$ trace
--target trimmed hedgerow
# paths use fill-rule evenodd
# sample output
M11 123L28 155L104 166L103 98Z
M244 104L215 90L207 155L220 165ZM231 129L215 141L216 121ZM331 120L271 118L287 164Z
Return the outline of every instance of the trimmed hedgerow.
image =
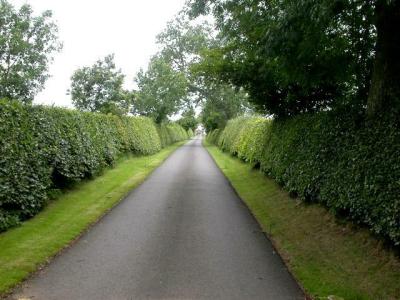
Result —
M164 123L160 125L157 127L160 138L162 147L166 147L165 146L176 142L179 141L187 139L190 137L188 133L182 126L177 123Z
M229 126L226 126L222 133L221 134L218 141L219 146L224 150L228 151L235 155L237 154L237 149L239 140L238 137L241 133L245 127L244 125L248 122L249 118L247 117L238 117L237 119L229 121Z
M187 135L189 138L194 136L194 133L192 129L190 127L187 131Z
M217 143L223 150L228 151L246 161L252 163L256 163L260 162L264 145L262 142L268 133L270 121L261 117L240 117L230 120L225 128L222 132L217 132L214 137L213 135L216 130L212 133L210 138L214 139L214 143Z
M272 177L289 191L306 201L322 203L337 215L345 216L357 223L366 225L375 233L386 237L396 245L400 245L400 137L399 124L392 120L367 121L361 116L355 117L351 114L330 112L324 112L316 114L308 114L289 119L271 121L261 118L239 118L229 121L226 127L218 137L213 136L214 132L210 134L209 141L216 143L223 149L247 161L259 165L262 171Z
M216 129L212 131L206 136L206 141L212 144L218 144L219 138L222 132L222 130L220 129Z
M0 232L39 212L46 203L52 190L62 188L71 183L97 175L107 166L111 166L122 153L146 154L153 154L161 149L161 140L155 124L151 119L143 117L122 117L92 113L87 113L59 108L23 105L15 101L0 100ZM172 136L163 146L187 138L186 132L178 124L170 124L168 128L168 134Z
M0 104L0 133L1 137L0 160L0 226L5 227L15 222L15 217L24 212L25 215L31 215L40 209L47 196L47 189L50 185L49 168L42 157L40 151L35 151L39 145L37 139L35 130L30 118L29 110L23 109L20 104L2 101ZM46 175L41 179L42 173Z

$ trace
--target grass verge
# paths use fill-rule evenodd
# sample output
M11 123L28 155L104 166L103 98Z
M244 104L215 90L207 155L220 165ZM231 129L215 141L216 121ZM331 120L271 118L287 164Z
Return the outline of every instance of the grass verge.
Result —
M273 181L251 166L211 145L205 144L208 150L220 168L257 219L263 229L268 235L294 275L307 292L316 299L326 299L330 296L340 297L344 299L400 299L400 259L393 253L383 247L382 243L370 235L367 230L358 228L347 222L338 220L324 208L316 204L308 205L290 197Z
M58 253L62 249L68 245L122 199L131 190L137 186L178 147L184 143L183 142L167 147L154 155L135 157L125 157L120 159L114 168L108 169L100 176L92 180L80 183L70 190L64 192L56 201L52 201L43 211L30 220L24 222L21 226L0 234L0 295L4 295L20 282Z

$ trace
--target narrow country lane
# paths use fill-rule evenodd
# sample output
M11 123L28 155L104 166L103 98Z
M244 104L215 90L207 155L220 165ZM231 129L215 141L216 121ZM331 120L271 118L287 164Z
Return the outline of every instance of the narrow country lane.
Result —
M187 299L305 299L301 291L247 209L201 144L201 140L197 139L189 142L176 151L140 186L85 234L78 242L59 256L49 265L22 285L10 298L48 299Z

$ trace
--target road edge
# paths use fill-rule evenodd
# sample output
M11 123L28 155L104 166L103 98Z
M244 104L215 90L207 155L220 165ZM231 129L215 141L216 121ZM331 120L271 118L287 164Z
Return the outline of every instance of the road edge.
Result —
M236 195L240 200L243 205L249 213L256 221L260 230L268 241L270 242L274 250L278 255L280 259L285 266L287 270L300 288L304 295L306 300L313 300L314 298L310 295L307 292L302 284L295 275L291 268L291 267L288 261L282 254L273 238L262 228L262 224L247 204L245 200L241 197L232 183L219 166L217 162L213 156L210 152L208 148L213 145L208 145L204 138L202 141L202 146L206 151L217 167L220 172L224 177ZM219 152L221 150L218 148Z

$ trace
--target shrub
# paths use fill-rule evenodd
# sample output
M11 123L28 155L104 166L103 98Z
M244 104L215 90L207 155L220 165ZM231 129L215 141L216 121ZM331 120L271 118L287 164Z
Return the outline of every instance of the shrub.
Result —
M0 101L0 137L1 141L0 156L0 208L3 220L8 220L7 215L13 215L20 214L26 216L32 215L40 209L47 198L47 190L51 183L50 179L51 169L42 155L43 151L40 147L35 127L31 120L31 116L28 109L15 102ZM3 221L3 225L9 222Z
M255 117L246 120L246 122L242 124L243 129L242 129L237 137L237 141L235 150L239 158L251 163L257 163L261 162L264 145L264 137L268 135L271 121L261 117Z
M70 183L97 175L107 166L112 165L121 154L130 153L145 155L155 153L161 149L162 143L155 124L151 119L143 117L122 117L92 113L85 113L67 109L39 106L22 105L14 101L0 100L0 231L36 214L46 203L52 190L61 188ZM168 144L188 137L186 131L176 124L167 125L169 137Z
M177 123L164 123L158 126L158 131L161 141L162 148L173 143L187 139L189 136L185 129L180 125Z
M0 232L7 230L8 228L16 226L20 224L20 220L18 216L9 212L4 212L0 210Z
M194 133L192 129L190 127L187 131L187 135L189 138L194 136Z
M228 121L228 123L224 130L222 132L218 140L218 145L224 150L231 152L231 153L236 155L237 153L237 144L239 140L237 137L239 136L241 132L241 131L246 127L242 125L248 124L247 123L249 119L248 117L238 117L238 118Z
M400 133L397 122L382 119L373 123L360 116L355 117L349 113L322 112L317 114L308 114L289 119L269 121L261 118L240 118L229 121L218 140L211 134L208 140L218 144L221 148L247 161L259 164L262 171L274 178L289 191L296 194L303 200L322 203L335 214L345 216L357 223L366 225L375 233L386 237L396 245L400 245L400 162Z
M212 131L206 136L206 141L212 144L218 144L219 138L222 131L220 130L222 129L216 129Z

